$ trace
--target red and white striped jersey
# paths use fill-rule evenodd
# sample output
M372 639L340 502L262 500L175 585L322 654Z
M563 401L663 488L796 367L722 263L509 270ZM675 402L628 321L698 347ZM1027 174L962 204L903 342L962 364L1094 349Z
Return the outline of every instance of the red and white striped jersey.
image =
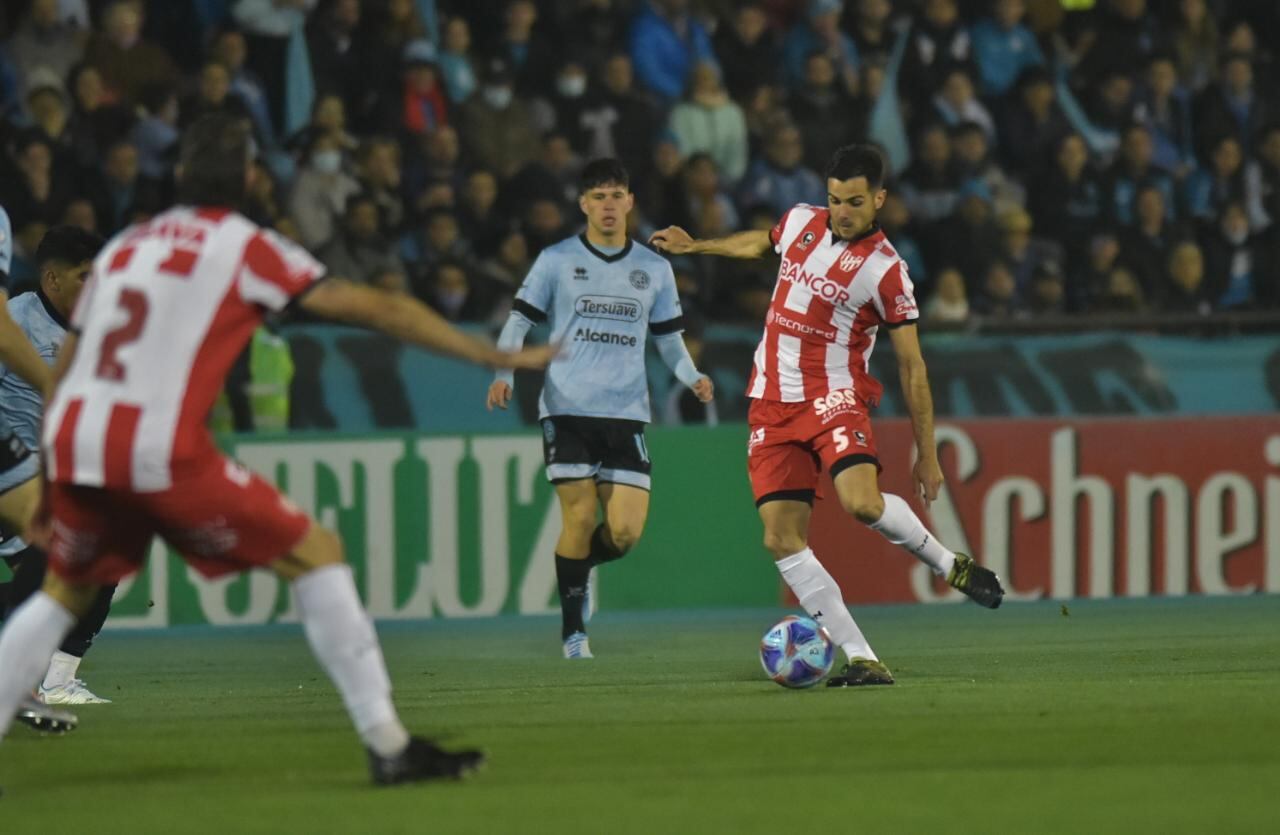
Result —
M229 371L268 311L280 311L324 274L324 267L298 246L230 211L178 207L119 234L100 253L72 316L71 329L78 334L77 352L47 411L43 437L47 478L53 481L142 492L166 491L176 480L205 466L216 449L205 422Z
M855 241L834 239L827 209L800 203L787 212L770 233L774 248L782 257L762 340L755 351L754 366L747 390L750 398L786 402L810 401L838 391L853 390L863 402L876 406L883 387L869 374L869 362L879 326L892 327L917 320L918 311L906 265L878 227Z

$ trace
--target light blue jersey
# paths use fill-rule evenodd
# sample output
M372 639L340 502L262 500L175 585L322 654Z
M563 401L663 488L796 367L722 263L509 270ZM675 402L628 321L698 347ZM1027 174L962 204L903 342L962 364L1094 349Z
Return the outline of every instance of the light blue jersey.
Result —
M682 313L671 265L654 251L629 240L620 251L610 254L593 247L583 234L557 243L541 252L515 297L512 317L522 317L531 324L549 320L552 341L560 342L563 353L549 365L539 403L540 417L568 415L650 422L651 416L645 357L648 333L659 337L678 334L683 330ZM509 373L498 378L512 381Z
M0 426L5 434L15 435L28 450L38 449L44 399L31 385L7 368L0 366ZM27 292L9 300L7 304L9 315L32 343L43 360L51 366L66 336L66 322L41 292ZM0 488L10 489L36 476L39 458L33 455L0 476ZM0 557L17 553L27 546L15 537L0 544Z
M8 290L9 278L11 273L13 248L11 223L9 217L3 207L0 207L0 289Z

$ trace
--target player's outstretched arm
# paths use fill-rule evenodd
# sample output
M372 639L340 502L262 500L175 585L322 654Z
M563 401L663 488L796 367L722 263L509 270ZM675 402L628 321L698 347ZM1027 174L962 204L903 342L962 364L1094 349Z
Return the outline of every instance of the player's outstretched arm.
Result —
M671 226L653 233L648 242L661 252L672 254L704 254L743 259L757 259L763 257L773 246L768 231L750 230L719 238L700 240L692 238L685 230L677 226Z
M498 349L507 351L518 350L523 347L525 338L532 326L532 322L513 310L498 337ZM510 369L498 369L487 394L486 403L487 410L491 411L495 406L506 410L513 392L514 382L514 371Z
M7 294L0 290L0 362L13 371L37 391L47 395L51 390L53 378L48 365L43 361L26 335L10 317L6 304Z
M706 403L714 398L714 386L712 380L697 369L680 332L654 337L654 343L660 356L680 382L692 390L701 402Z
M544 368L556 354L555 346L541 346L508 352L459 330L430 308L413 298L335 278L325 281L303 296L301 304L305 310L320 317L365 326L406 342L477 364L498 368Z
M905 324L889 330L891 341L897 358L901 387L910 415L918 453L917 461L913 469L914 488L927 506L936 499L944 479L938 460L934 431L934 414L930 387L918 337L918 329L915 324Z

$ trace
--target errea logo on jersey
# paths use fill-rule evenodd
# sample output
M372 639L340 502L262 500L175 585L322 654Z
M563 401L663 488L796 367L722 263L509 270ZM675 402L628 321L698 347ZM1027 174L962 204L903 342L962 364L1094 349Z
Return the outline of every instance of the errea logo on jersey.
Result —
M575 310L577 315L587 318L598 318L631 323L638 322L641 317L641 306L638 301L624 297L583 295L575 301Z
M824 276L811 273L802 269L802 265L796 262L784 259L779 276L782 280L807 287L816 296L833 304L842 304L848 301L851 297L846 288Z

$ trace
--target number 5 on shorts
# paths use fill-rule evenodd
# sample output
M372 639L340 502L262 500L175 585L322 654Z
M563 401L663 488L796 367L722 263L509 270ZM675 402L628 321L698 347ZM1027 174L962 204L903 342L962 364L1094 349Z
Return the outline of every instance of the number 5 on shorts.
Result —
M840 426L832 429L832 436L836 445L835 450L837 453L842 452L850 446L850 442L846 434L846 427Z

